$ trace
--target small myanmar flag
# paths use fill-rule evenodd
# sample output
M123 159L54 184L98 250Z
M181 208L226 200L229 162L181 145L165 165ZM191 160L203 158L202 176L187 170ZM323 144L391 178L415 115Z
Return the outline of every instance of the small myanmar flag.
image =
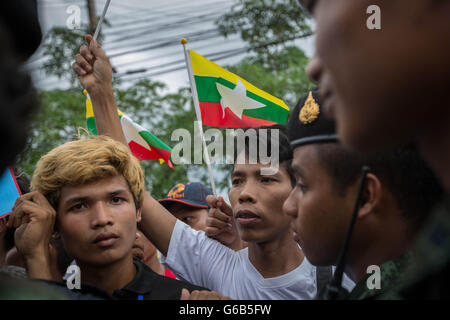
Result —
M217 127L246 127L265 126L279 124L286 124L287 119L289 112L288 106L281 100L259 89L240 77L226 70L190 49L189 53L195 85L197 92L201 114L202 122L207 125Z
M144 128L130 119L130 118L118 109L118 112L122 128L124 134L129 147L135 157L140 160L158 160L159 158L161 164L165 161L173 170L173 166L170 160L170 156L172 149L165 144L155 136ZM97 135L97 130L91 101L88 96L86 97L86 121L88 130L93 134ZM84 94L88 95L86 90L84 90Z

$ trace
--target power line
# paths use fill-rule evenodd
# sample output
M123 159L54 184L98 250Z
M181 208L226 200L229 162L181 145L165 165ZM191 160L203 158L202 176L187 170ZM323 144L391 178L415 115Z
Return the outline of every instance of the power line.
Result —
M206 40L220 35L217 29L209 29L203 31L187 34L179 34L171 37L167 37L161 38L154 40L155 44L136 49L119 52L114 54L110 54L110 58L112 58L124 55L145 51L166 47L177 45L179 44L179 40L183 37L187 38L192 41L197 41Z
M147 68L143 68L135 70L129 70L125 72L117 74L115 75L118 77L126 76L128 75L145 72L174 65L182 63L184 64L185 63L185 59L178 59L180 60L173 61L163 64L161 64L153 66ZM222 55L227 57L231 55L236 53L247 52L249 48L236 48L238 49L234 49L223 51L212 53L205 55L205 57L211 60L215 58L216 59L220 59Z
M149 59L154 60L161 58L166 58L170 56L178 55L180 56L184 55L183 54L179 47L178 49L159 55L155 56L150 55L142 59L130 61L128 61L124 63L114 64L114 68L119 68L124 66L128 66L133 64L137 64L141 62L148 61ZM198 43L196 43L195 48L195 50L198 50L206 48L212 48L216 47L216 46L224 43L223 38L219 38L218 41L212 42L208 42L207 44L203 45L198 45ZM238 42L241 43L241 42L240 38L238 38L232 39L228 38L226 43L228 44L226 45L234 44Z
M247 47L244 48L236 49L214 53L206 55L204 56L212 61L218 61L234 56L246 53L255 48ZM161 74L174 72L185 68L185 65L181 65L179 66L175 66L171 68L162 70L155 72L142 75L137 78L127 78L126 80L130 81L134 81L141 78L156 76ZM258 46L257 49L260 49L299 39L308 37L312 35L312 33L308 33L301 35L284 40L280 41L275 41ZM172 64L179 64L183 60L178 60L178 61L171 63L164 64L164 67L169 66ZM140 73L144 72L144 68L140 70L136 70L132 73ZM157 66L145 69L145 71L149 71L154 70ZM118 74L119 78L127 76L127 73L123 73L122 75Z
M186 66L185 65L181 65L175 67L147 74L141 75L138 77L125 79L128 81L137 81L143 79L157 76L162 74L166 74L182 70L186 68ZM211 59L211 61L215 62L228 58L232 56L237 56L243 54L247 52L248 51L243 49L239 52L238 52L221 57Z
M216 38L220 35L216 29L210 29L199 32L195 32L188 34L181 34L169 37L165 37L153 40L153 44L149 46L140 47L115 53L108 55L110 59L130 54L168 47L179 45L179 41L182 37L186 37L193 41L202 41L207 40L212 38ZM31 70L35 70L41 66L30 66L29 69ZM46 66L52 66L56 65L56 63L51 63ZM109 51L106 47L104 51ZM32 61L35 62L36 60Z
M131 30L127 32L133 35L109 40L109 33L106 33L106 39L103 45L109 51L114 50L118 50L122 48L128 48L132 46L138 46L146 41L145 37L150 38L153 32L157 32L161 29L167 30L168 29L173 29L188 26L194 24L194 21L198 21L202 23L206 21L212 21L216 16L205 20L206 15L202 15L198 16L198 11L196 15L169 23L157 25L149 25L150 28L142 30L138 35ZM30 65L37 62L43 64L45 57L39 56L28 63ZM175 40L172 36L173 41L177 42L179 37L187 36L192 37L199 36L194 32L188 35L177 35ZM150 46L150 49L163 47L164 43L157 46ZM120 51L112 56L113 57L123 55ZM163 40L160 38L158 39L148 39L152 42ZM146 48L138 48L137 52L142 52ZM40 66L31 66L30 69L35 69ZM164 42L169 45L172 40L171 40ZM115 43L120 43L119 46L114 46ZM128 50L127 53L133 53L132 51ZM135 39L136 41L130 43L130 41ZM216 32L213 36L218 36ZM203 37L205 40L210 38ZM206 12L204 10L199 12ZM217 3L223 3L222 1Z
M145 10L136 10L132 18L125 18L121 20L116 20L113 28L111 29L117 28L134 23L141 18L146 19L147 21L151 20L153 22L161 20L167 20L167 16L162 16L162 14L170 15L171 18L176 17L182 17L188 14L198 12L203 8L220 10L221 9L226 9L221 7L219 8L216 6L219 4L229 4L229 1L219 0L221 1L211 1L206 4L199 4L195 5L189 4L187 6L185 1L182 1L182 6L178 7L175 5L168 6L152 7ZM157 9L162 8L164 9Z
M108 40L104 42L105 45L109 44L118 43L128 42L136 39L140 42L142 42L142 37L151 35L153 33L161 33L161 30L164 30L164 32L175 29L186 28L190 26L194 25L199 22L194 22L194 19L190 18L171 23L163 25L156 25L158 26L151 25L147 28L135 28L140 31L131 32L127 30L126 36L118 37L112 39L108 38ZM213 16L206 19L203 19L203 23L204 22L214 21L219 16ZM206 16L199 16L193 18L203 18ZM217 30L217 28L214 29Z
M178 2L178 6L162 5L146 9L113 1L110 8L120 8L129 12L134 13L133 18L120 19L120 16L115 16L113 27L104 30L105 39L103 46L106 52L112 52L109 56L112 62L117 59L133 54L145 52L149 57L139 60L130 61L113 66L121 70L113 76L126 81L135 81L141 79L179 71L185 68L185 60L178 58L182 55L180 50L158 55L150 55L157 50L179 47L179 41L181 37L187 37L191 43L197 44L195 50L202 48L216 48L220 44L225 44L224 38L220 37L217 27L205 29L204 22L211 22L220 17L220 5L230 4L229 0L202 3L198 5L187 4L183 1ZM238 57L248 52L250 47L230 48L230 44L239 41L237 34L235 40L226 39L227 50L205 53L203 55L212 61L220 61L232 57ZM153 60L175 56L170 61L147 67L138 68L139 62ZM41 64L48 60L45 56L40 56L27 64ZM185 30L190 30L190 33L174 32L170 35L162 36L162 32L166 34L180 29ZM287 41L305 37L310 35L301 35ZM35 70L41 66L30 66L30 70ZM270 43L262 46L266 47L280 43ZM137 66L133 69L129 69L130 66ZM207 41L205 45L198 45ZM129 70L122 70L125 66ZM54 84L61 83L57 80Z

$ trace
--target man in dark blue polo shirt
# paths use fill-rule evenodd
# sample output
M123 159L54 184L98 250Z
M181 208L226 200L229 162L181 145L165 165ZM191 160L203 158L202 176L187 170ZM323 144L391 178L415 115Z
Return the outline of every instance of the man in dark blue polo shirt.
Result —
M107 137L99 136L70 142L53 149L38 162L31 183L32 192L24 195L17 200L7 225L17 228L15 234L16 246L25 259L30 278L53 280L50 270L49 243L52 236L60 237L68 254L76 260L81 276L81 292L105 298L132 299L180 299L183 287L191 291L205 289L188 283L158 275L137 259L133 259L132 249L135 239L137 224L140 220L144 192L144 176L138 160L133 157L126 146Z

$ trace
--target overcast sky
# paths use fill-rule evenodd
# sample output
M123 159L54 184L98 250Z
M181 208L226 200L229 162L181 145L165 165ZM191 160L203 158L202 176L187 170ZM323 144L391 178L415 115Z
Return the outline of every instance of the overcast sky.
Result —
M106 16L112 27L102 27L105 38L102 46L118 73L123 75L125 72L147 69L147 72L135 73L121 78L125 86L130 85L132 80L138 78L148 78L161 81L167 85L168 91L173 92L182 87L189 86L187 72L185 68L184 53L179 41L183 37L187 37L189 41L188 47L224 66L239 62L248 53L226 54L231 50L244 50L247 44L240 40L239 35L235 35L226 39L218 35L214 22L218 17L229 10L235 1L229 0L132 0L123 1L112 0ZM40 20L44 35L54 26L65 26L70 15L67 11L72 4L79 7L80 11L81 24L88 24L87 0L38 0ZM40 90L49 90L57 88L70 89L70 83L45 75L41 68L44 60L40 49L30 60L29 66L32 71L35 84ZM314 38L296 41L308 56L312 55ZM96 15L100 16L107 0L94 0L96 5ZM214 174L220 177L221 173L214 169ZM226 191L219 194L228 199ZM226 55L224 59L215 60L215 58ZM193 181L197 181L197 177L189 177Z
M226 52L234 49L238 50L247 47L237 35L225 39L217 34L214 22L220 15L228 11L235 0L130 0L124 1L112 0L106 16L112 26L103 28L105 41L102 45L119 74L123 75L125 85L135 78L148 78L164 82L168 87L168 91L176 91L179 87L188 85L187 73L184 67L184 53L179 41L182 37L187 36L190 41L188 45L192 49L205 56L216 54L210 58L221 65L233 64L245 57L246 53L233 54L225 59L216 60L212 57L229 56ZM42 27L45 35L54 26L65 26L70 14L66 12L71 5L77 5L80 9L81 24L88 24L87 0L38 0L40 18ZM40 50L31 59L30 65L33 71L36 86L41 89L68 88L69 84L54 78L50 78L43 73L41 69L43 61ZM308 56L312 55L313 37L306 40L298 41L298 45L305 51ZM96 13L99 17L107 0L94 0L96 7ZM147 71L130 74L125 76L125 72L147 69ZM177 71L172 69L182 69Z

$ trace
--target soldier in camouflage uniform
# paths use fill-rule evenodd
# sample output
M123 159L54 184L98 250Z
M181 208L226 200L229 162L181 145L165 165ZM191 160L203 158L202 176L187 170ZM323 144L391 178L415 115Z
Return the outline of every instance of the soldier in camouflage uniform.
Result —
M411 250L399 256L380 265L380 280L381 286L379 290L375 288L371 289L368 288L367 283L371 274L368 274L361 279L349 295L348 299L357 300L380 299L398 299L398 296L388 294L395 288L405 280L405 276L411 268L415 266L417 261L415 251Z
M450 203L448 197L442 204L436 207L421 233L417 242L415 251L417 259L420 263L415 264L411 271L407 276L404 282L399 284L395 290L386 294L385 297L393 297L407 299L418 299L422 298L431 299L447 299L450 297L448 289L450 282Z
M316 21L316 55L309 67L310 78L319 81L326 111L337 119L338 135L344 144L362 151L373 151L415 140L423 156L439 178L448 194L450 190L450 96L447 91L450 75L450 23L450 1L424 0L411 1L407 0L392 1L388 0L326 1L300 0L301 4L313 15ZM450 281L450 209L447 200L430 215L428 222L424 223L422 232L417 244L417 258L420 262L395 292L388 295L406 298L448 298ZM380 29L370 29L368 19L377 19Z
M362 197L357 210L356 220L346 255L348 259L342 262L346 274L358 284L346 298L351 299L373 299L382 297L385 292L389 292L401 282L410 267L416 265L412 249L420 227L426 218L428 213L441 199L443 192L441 187L431 170L420 157L415 147L410 145L390 151L366 155L346 149L339 142L336 134L334 121L323 116L321 101L317 91L313 90L304 95L290 115L287 130L294 156L292 166L297 179L297 184L284 204L283 210L294 219L292 223L296 239L302 248L307 258L312 264L322 266L336 264L343 249L344 239L347 235L361 176L361 169L364 165L370 168L362 188ZM379 266L380 286L368 286L372 272L368 273L368 266Z

